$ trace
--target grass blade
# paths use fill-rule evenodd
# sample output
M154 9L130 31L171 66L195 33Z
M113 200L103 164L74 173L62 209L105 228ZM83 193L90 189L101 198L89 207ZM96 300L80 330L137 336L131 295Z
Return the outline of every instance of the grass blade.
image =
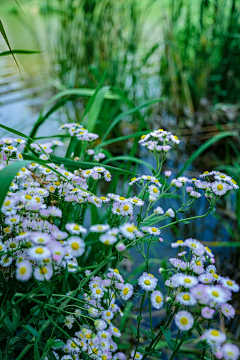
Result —
M2 170L0 172L0 190L1 188L0 197L0 210L1 208L8 191L13 179L21 168L26 166L29 162L29 160L22 160L13 163L7 166Z
M17 49L13 50L5 51L0 53L0 57L2 56L6 56L14 54L26 54L24 55L31 54L37 54L42 52L40 51L24 50Z
M110 87L109 86L105 86L101 88L95 96L95 98L89 111L89 115L87 123L87 127L90 132L92 132L94 128L98 118L99 114L101 110L102 106L105 96L106 92L108 91Z
M102 143L106 139L111 130L117 125L120 120L126 116L127 116L136 112L143 108L151 106L153 104L161 101L165 99L164 98L160 98L146 103L134 108L120 114L114 119L112 123L107 130L102 138Z
M128 139L140 137L149 133L150 131L148 130L146 131L141 131L127 135L126 135L112 139L106 140L108 141L103 142L95 147L95 149L98 149L105 146L110 145L117 142L123 141Z
M9 49L10 53L11 53L16 64L18 68L20 73L21 73L21 71L16 59L12 50L6 34L4 27L1 20L0 21L0 31Z
M122 156L118 156L109 158L104 161L103 162L104 165L110 162L115 161L121 160L136 163L141 164L147 166L150 170L154 170L154 167L147 162L141 159L136 158L131 156L123 155Z
M181 176L183 173L193 161L201 155L204 151L215 143L224 138L230 136L235 136L235 137L239 135L238 133L229 131L224 131L214 136L199 147L188 159L180 171L177 176Z

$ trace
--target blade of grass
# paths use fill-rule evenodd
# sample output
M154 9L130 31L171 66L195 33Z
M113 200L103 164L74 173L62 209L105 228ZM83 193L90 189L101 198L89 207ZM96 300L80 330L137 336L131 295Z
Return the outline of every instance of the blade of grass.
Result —
M22 75L21 72L21 71L16 59L12 50L6 34L4 27L1 20L0 21L0 31L9 49L10 53L11 53L16 64L18 68L21 75Z
M226 137L232 136L237 137L239 134L237 132L225 131L214 136L203 144L195 151L192 154L188 159L180 171L177 176L181 176L183 173L195 159L196 159L206 150L211 146L220 140Z
M160 99L153 100L151 101L134 108L120 114L114 119L112 123L109 127L105 133L102 138L102 143L106 139L111 130L116 126L118 122L122 120L124 117L132 114L140 110L140 109L148 107L155 103L159 102L163 100L164 100L164 98L160 98Z

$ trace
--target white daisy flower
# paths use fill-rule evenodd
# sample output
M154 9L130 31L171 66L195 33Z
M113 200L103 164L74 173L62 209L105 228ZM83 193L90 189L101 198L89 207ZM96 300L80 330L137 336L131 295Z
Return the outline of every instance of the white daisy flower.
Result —
M212 189L215 195L217 195L221 196L225 194L229 189L229 186L225 183L219 182L217 181L212 184Z
M49 249L46 247L40 246L36 246L31 248L28 250L29 257L33 260L40 261L45 259L46 258L50 257L51 254Z
M151 302L152 306L156 309L159 309L163 307L164 302L163 299L164 301L163 293L162 295L161 291L156 290L154 291L153 291L150 298L151 298Z
M16 278L20 281L25 281L29 280L32 274L32 265L29 260L24 260L17 264L16 271Z
M154 185L150 185L148 188L149 193L151 197L156 198L158 198L160 194L160 190L159 187L158 187Z
M220 281L223 286L229 289L234 292L238 292L239 290L239 286L234 280L230 280L227 276L226 278L222 277L221 277Z
M108 310L104 311L102 313L102 319L105 320L110 320L114 317L114 313L112 311Z
M53 274L53 270L51 265L45 265L47 266L36 267L34 270L34 277L39 281L50 280Z
M121 333L119 329L116 327L112 326L110 329L112 333L113 336L117 337L121 337Z
M103 297L104 295L104 291L99 287L95 288L93 288L91 292L92 296L96 299L99 299Z
M215 329L208 329L210 330L206 330L203 334L203 336L208 342L212 343L210 342L218 343L222 343L226 341L226 335L220 331Z
M144 201L135 196L136 197L134 197L130 199L129 199L132 204L136 206L139 206L140 207L144 205Z
M122 225L121 225L119 229L123 236L127 238L128 239L133 239L135 238L135 234L137 230L137 227L132 223L126 223Z
M65 227L67 228L65 229L71 233L71 234L78 235L81 233L86 233L87 231L87 229L86 229L80 225L79 225L75 223L67 223Z
M145 271L140 278L138 280L138 284L143 290L150 291L155 289L157 285L158 279L153 276L152 274L147 274Z
M206 289L207 294L210 298L212 300L217 303L222 304L220 303L225 303L231 299L231 293L228 289L218 285L214 286L208 286Z
M133 291L133 286L131 284L127 283L125 284L124 284L120 292L120 297L124 300L126 301L127 300L132 297Z
M122 203L120 206L120 212L122 216L125 216L132 215L133 211L133 207L131 203L129 202L124 202L126 203Z
M195 239L190 238L185 240L184 245L188 247L188 248L192 250L193 253L199 256L203 255L205 251L204 248L204 247L200 242Z
M103 233L109 230L110 228L111 227L107 224L96 224L98 225L93 225L90 227L90 231L93 232L99 233Z
M223 354L225 360L237 360L239 357L239 347L234 344L226 343L222 346L221 350Z
M115 236L108 234L104 234L99 237L99 241L103 243L103 244L108 246L113 244L118 241L117 240L116 236Z
M73 256L78 257L82 255L84 253L85 249L85 243L80 237L72 236L68 238L67 242L69 250L69 253Z
M175 316L175 322L178 328L182 331L187 331L192 328L194 323L194 319L190 312L186 311L179 311Z
M198 283L198 281L196 277L189 275L187 275L179 273L180 274L177 274L173 275L172 280L177 283L181 286L185 287L186 288L190 288L197 285Z
M180 293L176 296L176 300L179 302L181 303L179 304L186 305L195 305L197 302L195 298L191 293L186 292L182 292Z
M10 266L13 260L13 258L6 255L4 256L2 256L0 261L0 265L4 266L2 267L6 267Z
M50 242L51 238L47 233L37 232L35 232L30 234L30 239L36 244L44 245Z
M131 354L131 359L134 360L141 360L143 356L143 355L138 352L137 351L135 355L135 351L132 351Z

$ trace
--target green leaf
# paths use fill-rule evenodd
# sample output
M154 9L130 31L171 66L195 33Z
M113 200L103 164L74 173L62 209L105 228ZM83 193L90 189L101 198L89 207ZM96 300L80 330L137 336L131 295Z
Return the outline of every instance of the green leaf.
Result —
M4 312L1 308L0 310L0 314L1 314L0 320L0 324L2 323L5 330L8 334L11 334L13 327L13 325L11 321L7 315L8 309Z
M7 166L2 170L0 172L0 190L1 188L0 197L0 210L1 208L3 203L13 179L21 168L26 166L29 162L28 160L20 160L22 161L18 161Z
M140 327L140 331L145 334L148 338L153 339L157 338L155 337L157 336L151 333L151 332Z
M237 137L239 134L237 132L229 131L224 131L214 136L203 144L195 151L192 154L185 163L184 165L178 174L177 177L181 176L183 173L196 158L197 158L207 149L215 143L222 139L226 137L232 136Z
M83 88L81 89L72 89L64 90L60 92L54 96L47 102L42 110L38 119L34 125L30 135L31 138L34 138L36 134L38 129L51 114L55 112L60 108L65 105L68 101L72 101L77 99L80 97L90 97L94 95L95 91L94 89ZM104 96L106 100L107 99L118 100L119 98L117 95L110 91L107 91ZM50 104L51 104L56 101L57 101L47 112L46 110Z
M136 158L136 157L124 155L122 155L120 156L112 157L107 159L103 161L103 164L107 164L107 163L120 160L133 162L136 163L141 164L146 166L151 170L155 168L152 165L145 161L141 159Z
M175 342L170 338L172 338L172 334L170 329L168 328L166 328L162 326L160 328L165 338L167 343L170 348L170 349L174 350L174 348Z
M18 326L19 321L21 317L21 314L20 307L18 306L13 307L12 305L12 317L13 327L13 331L17 331L16 330Z
M206 340L201 340L196 344L196 348L199 349L209 348L210 346L207 342Z
M35 360L40 360L40 356L38 346L38 342L37 337L34 342L34 360L37 359Z
M68 158L70 158L72 153L74 153L74 151L79 141L74 135L73 137L71 137L69 145L67 149L65 157Z
M4 27L1 20L0 21L0 31L9 49L10 53L11 53L16 64L21 74L21 71L16 59L12 50L6 34Z
M42 52L40 51L24 50L12 49L12 51L8 50L10 51L4 51L0 53L0 57L2 56L6 56L14 54L25 54L23 55L32 54L37 54Z
M134 108L127 111L119 114L113 121L105 133L102 138L102 143L106 139L108 135L111 131L118 123L120 121L125 117L130 115L138 111L143 108L148 107L155 103L162 101L165 98L161 98L159 99L153 100L151 101Z
M87 124L87 129L91 132L92 132L95 126L99 115L101 110L104 99L107 92L110 88L109 86L105 86L101 88L96 95L91 107L89 113Z
M136 328L131 324L131 329L135 337L137 337L138 336L138 332Z
M63 164L70 169L80 169L78 168L87 169L92 168L95 166L102 166L102 164L94 162L87 162L75 161L68 159L63 158L52 155L51 158L52 159L54 163L61 164ZM133 172L122 169L116 167L105 165L104 164L104 168L112 173L120 174L125 175L133 175ZM30 158L34 159L34 157L31 156ZM24 153L25 159L26 157ZM37 161L35 157L35 159Z
M56 348L56 349L61 347L66 345L65 344L63 341L54 341L54 342L51 347Z
M41 335L39 334L37 330L30 325L28 324L24 325L22 325L22 329L23 328L26 330L32 335L37 338L40 338Z
M139 137L139 138L143 135L145 135L149 133L150 131L148 130L146 131L141 131L127 135L122 136L112 139L110 139L106 141L101 143L95 147L95 151L96 150L102 147L110 145L117 142L123 141L129 139L133 139Z

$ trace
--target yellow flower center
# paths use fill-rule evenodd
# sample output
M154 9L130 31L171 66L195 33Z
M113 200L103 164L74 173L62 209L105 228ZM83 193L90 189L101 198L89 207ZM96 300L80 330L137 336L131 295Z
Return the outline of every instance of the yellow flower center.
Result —
M107 316L111 316L111 314L109 311L107 312L106 313Z
M119 197L119 200L125 200L125 198L123 197Z
M41 254L45 251L41 248L37 248L36 251L37 254Z
M137 179L138 178L134 177L130 180L133 181Z
M219 331L217 330L212 330L211 333L211 335L216 336L216 337L219 336Z
M86 338L90 339L91 338L91 334L87 334L86 337Z
M32 196L30 195L25 195L25 198L29 200L33 199L32 198Z
M96 292L97 294L101 294L101 290L99 289L97 289Z
M183 297L183 298L185 301L189 301L190 300L190 296L188 294L184 294Z
M17 247L18 246L14 243L11 243L10 246L11 249L13 249Z
M180 320L180 323L183 325L187 325L188 323L188 319L186 317L182 317Z
M219 297L219 293L216 291L212 291L212 295L215 297Z
M79 244L77 242L73 242L71 245L72 249L74 250L78 250L79 248Z
M153 227L151 230L153 231L151 232L157 232L158 231L157 228Z
M47 268L45 267L41 267L40 270L40 274L45 275L47 272Z
M75 230L79 230L80 229L79 225L76 224L73 228Z
M217 187L217 188L220 192L223 188L223 185L222 184L218 184Z
M55 184L57 186L59 186L61 183L58 181L56 181Z
M156 298L156 302L159 303L161 303L162 299L161 296L158 295Z
M199 266L201 266L201 262L200 261L196 261L196 265Z
M173 139L178 140L178 137L176 136L173 137L175 138Z
M142 134L141 139L143 139L147 136L145 135L143 135Z
M128 205L124 205L123 208L124 212L125 211L129 210L129 206Z
M177 240L177 242L178 244L183 243L183 240Z
M155 187L154 189L153 187L153 192L156 193L158 193L158 189Z
M150 285L151 284L150 280L145 280L144 283L146 285Z
M229 286L233 286L233 282L229 280L226 282Z
M24 275L25 274L27 270L26 267L22 267L19 269L19 273L22 275Z
M187 283L191 283L191 280L188 278L187 278L183 280L185 281L183 282Z
M123 290L123 294L126 295L129 293L129 289L128 288L124 288Z

